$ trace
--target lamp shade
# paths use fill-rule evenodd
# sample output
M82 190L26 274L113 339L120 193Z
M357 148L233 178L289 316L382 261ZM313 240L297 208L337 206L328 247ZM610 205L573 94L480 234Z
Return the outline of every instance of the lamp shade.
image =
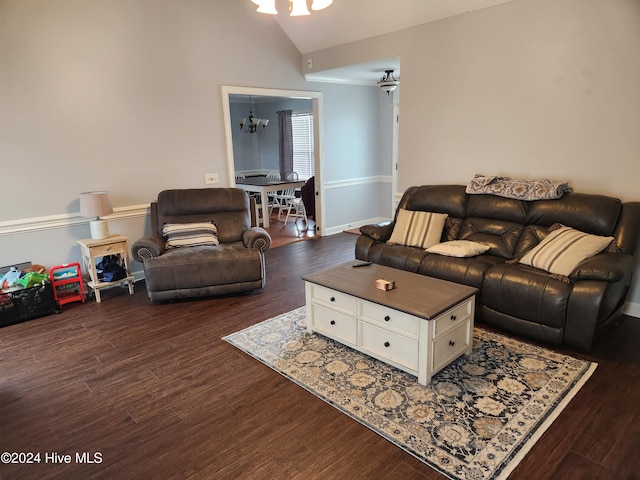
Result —
M91 235L92 239L97 240L105 239L109 237L108 225L106 220L101 220L99 217L111 214L113 210L107 191L96 191L94 192L84 192L80 194L80 216L85 217L94 218L90 223Z
M80 215L83 217L91 217L96 218L113 213L113 209L107 193L106 191L95 191L93 192L84 192L80 194Z

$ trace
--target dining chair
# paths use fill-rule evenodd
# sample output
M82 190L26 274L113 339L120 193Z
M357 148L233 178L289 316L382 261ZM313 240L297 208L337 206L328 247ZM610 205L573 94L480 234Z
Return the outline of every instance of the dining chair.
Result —
M290 217L297 218L302 218L306 229L308 226L308 219L304 203L301 197L295 197L293 198L287 199L287 214L284 223L285 227ZM297 220L296 223L296 228L297 226Z
M278 221L281 218L281 214L289 209L288 200L296 198L295 193L296 188L291 188L276 192L273 199L273 203L270 209L269 213L270 215L274 208L278 208ZM298 181L299 177L298 172L291 172L286 178L287 181Z

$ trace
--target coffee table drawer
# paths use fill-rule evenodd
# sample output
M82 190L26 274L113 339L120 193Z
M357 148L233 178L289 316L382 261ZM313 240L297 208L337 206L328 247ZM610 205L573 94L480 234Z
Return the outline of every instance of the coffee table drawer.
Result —
M469 346L468 339L468 334L469 322L459 323L457 327L449 331L440 338L435 341L433 355L433 373L441 369L463 353L466 352Z
M312 314L313 330L340 341L352 345L356 345L357 337L357 322L356 318L333 310L322 305L312 303Z
M467 321L471 316L473 309L474 296L472 298L446 312L440 316L433 322L434 334L434 338L436 338L445 332Z
M331 308L337 308L354 315L356 315L357 305L357 299L353 297L319 285L310 284L311 286L311 299L317 301L330 305Z
M381 305L367 302L362 302L362 316L368 320L381 326L386 329L396 330L413 337L418 338L419 330L420 326L418 318Z
M418 371L418 341L414 340L372 324L361 322L360 325L361 330L359 347L365 352L383 359L389 362L414 371Z

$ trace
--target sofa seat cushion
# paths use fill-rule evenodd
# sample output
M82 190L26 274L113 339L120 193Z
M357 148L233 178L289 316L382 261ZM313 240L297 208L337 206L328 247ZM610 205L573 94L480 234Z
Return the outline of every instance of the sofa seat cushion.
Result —
M416 247L397 245L388 245L384 243L373 243L368 251L365 259L374 263L411 272L417 272L423 258L428 255L424 249Z
M171 249L161 256L148 259L144 264L145 277L148 291L156 291L195 289L204 286L221 285L245 282L260 281L263 277L263 258L259 249L246 249L240 241L216 246L202 246L187 248Z
M552 327L563 327L566 319L569 299L573 285L557 279L552 275L542 270L520 264L513 264L505 263L494 267L486 272L482 289L482 293L484 305L492 310L509 316Z
M449 257L436 254L428 254L423 259L419 267L418 272L425 275L474 287L481 289L485 274L491 267L503 263L504 259L495 256L487 255L483 255L472 257Z
M563 344L565 327L553 327L534 322L527 321L520 318L508 315L493 310L482 304L479 308L480 315L483 321L495 328L508 332L512 334L546 344L560 346Z

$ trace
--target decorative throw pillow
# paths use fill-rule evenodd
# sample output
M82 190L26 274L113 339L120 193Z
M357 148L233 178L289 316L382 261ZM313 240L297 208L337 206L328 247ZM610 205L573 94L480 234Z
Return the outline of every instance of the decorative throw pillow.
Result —
M426 249L427 252L442 255L456 257L471 257L479 255L486 252L490 249L490 246L485 244L468 240L454 240L437 244Z
M395 244L425 248L428 248L440 242L446 219L447 219L447 214L417 211L412 211L404 209L399 209L396 221L390 238L387 243L391 245Z
M207 245L219 246L219 241L217 229L213 222L198 222L200 223L177 224L164 224L162 228L162 233L165 240L165 248L172 248L189 247Z
M603 250L613 241L615 237L606 237L589 234L564 226L549 233L543 240L520 259L520 263L539 268L551 273L569 276L576 267L584 260L597 254Z

